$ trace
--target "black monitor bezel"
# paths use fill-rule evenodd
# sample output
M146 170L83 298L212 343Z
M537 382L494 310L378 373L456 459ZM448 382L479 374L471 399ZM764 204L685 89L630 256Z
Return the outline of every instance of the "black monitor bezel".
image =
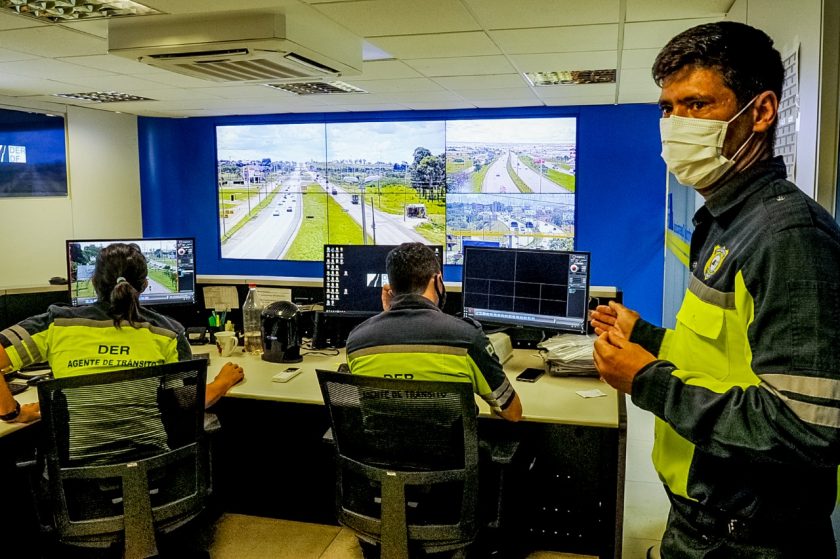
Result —
M178 236L176 237L109 238L107 239L98 238L78 239L67 239L65 242L65 255L67 275L67 289L70 305L74 307L80 307L87 306L94 303L86 303L80 304L74 299L72 290L73 284L71 269L70 248L70 243L108 242L109 244L116 243L133 243L147 241L191 241L193 248L193 258L194 274L196 278L191 301L160 301L156 302L140 301L141 306L180 306L195 305L197 298L197 292L198 288L197 279L197 261L196 238L188 236Z
M587 309L590 297L591 279L591 252L575 250L568 251L558 250L473 246L465 246L464 251L464 257L462 263L461 291L462 299L461 311L464 318L469 316L466 310L466 296L465 298L467 276L466 272L469 259L468 254L473 251L511 252L541 254L570 255L574 254L581 255L586 255L588 264L586 270L585 300ZM534 325L511 321L471 317L469 318L501 329L514 328L536 330L545 330L568 333L585 334L588 328L586 312L583 318L583 329L563 328L562 326L539 324Z
M323 245L324 250L322 276L323 285L322 292L322 299L324 303L323 310L324 314L331 317L370 317L379 314L383 310L371 311L338 311L327 309L326 304L327 297L326 292L327 288L326 283L326 267L328 247L351 247L354 249L365 247L388 247L389 251L401 245L372 245L350 244L333 244L329 243ZM424 244L434 251L435 247L439 249L439 265L442 273L445 256L444 249L445 245L433 244Z

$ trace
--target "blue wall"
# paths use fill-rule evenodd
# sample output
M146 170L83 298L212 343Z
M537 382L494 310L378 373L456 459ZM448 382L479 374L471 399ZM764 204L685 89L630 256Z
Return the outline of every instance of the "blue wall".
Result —
M626 303L653 323L661 322L664 239L665 168L659 155L658 108L653 105L596 106L439 111L271 115L177 119L139 118L139 134L143 232L146 237L196 236L198 273L204 275L293 276L321 277L321 262L221 260L220 255L217 209L215 126L236 124L426 119L430 120L475 118L545 116L577 116L577 250L592 251L591 282L596 285L616 285L624 291ZM460 267L448 266L444 277L452 281L460 281Z

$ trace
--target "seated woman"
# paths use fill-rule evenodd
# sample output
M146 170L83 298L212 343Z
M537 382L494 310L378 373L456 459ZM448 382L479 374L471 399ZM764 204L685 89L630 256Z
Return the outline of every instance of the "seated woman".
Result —
M55 377L80 375L134 368L191 359L191 351L183 326L176 321L141 306L138 296L148 285L146 259L136 244L114 243L102 249L97 259L92 282L98 297L98 303L82 307L50 306L46 313L31 317L0 332L0 370L12 371L34 363L48 361ZM5 383L0 381L0 420L30 423L40 417L40 406L36 403L22 406L14 399ZM205 404L208 408L244 377L242 367L228 362L206 387Z

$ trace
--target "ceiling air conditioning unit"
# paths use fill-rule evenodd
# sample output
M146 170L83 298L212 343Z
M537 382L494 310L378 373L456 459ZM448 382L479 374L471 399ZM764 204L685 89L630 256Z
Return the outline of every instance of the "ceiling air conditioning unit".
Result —
M362 40L317 12L250 12L147 16L140 18L115 18L109 20L109 54L124 57L173 72L216 82L268 82L308 80L360 74L362 67Z

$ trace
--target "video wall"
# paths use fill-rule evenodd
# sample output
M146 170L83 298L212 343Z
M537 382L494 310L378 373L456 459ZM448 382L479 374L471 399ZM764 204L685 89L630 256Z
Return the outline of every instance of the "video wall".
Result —
M218 237L222 259L321 261L325 244L367 244L390 245L414 241L446 246L445 264L461 264L464 245L573 250L575 237L576 117L520 118L216 125Z

